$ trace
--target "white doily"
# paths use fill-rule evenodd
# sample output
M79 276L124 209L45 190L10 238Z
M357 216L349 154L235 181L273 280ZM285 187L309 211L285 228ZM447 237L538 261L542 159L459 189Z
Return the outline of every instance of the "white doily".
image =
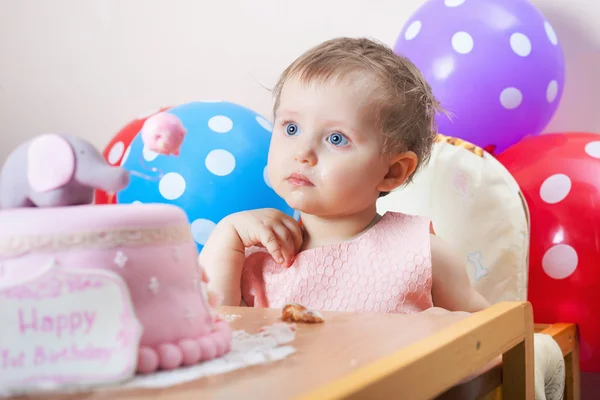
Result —
M231 351L223 357L193 366L181 368L170 371L164 371L149 375L136 376L133 380L123 385L122 388L162 388L188 382L206 376L220 374L251 366L262 364L284 359L296 351L293 346L279 346L295 340L295 325L280 323L276 323L265 327L261 332L251 334L242 330L234 331L233 334Z
M230 372L238 369L267 363L284 359L296 351L295 347L284 344L292 342L296 336L296 324L275 323L264 327L259 332L251 334L241 329L233 332L231 351L223 357L192 366L179 368L171 371L163 371L147 375L138 375L121 385L101 388L96 388L95 390L122 388L122 389L141 388L164 388L192 381L202 377ZM52 384L43 385L36 390L29 388L25 390L7 390L0 388L0 397L4 397L29 393L36 393L53 390ZM86 391L90 389L73 387L62 392L71 392Z

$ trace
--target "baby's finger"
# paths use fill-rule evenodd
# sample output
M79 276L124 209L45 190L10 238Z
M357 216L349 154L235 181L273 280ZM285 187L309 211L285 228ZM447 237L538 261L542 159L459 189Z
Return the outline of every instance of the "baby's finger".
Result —
M282 255L284 259L284 265L289 266L295 255L294 241L292 235L287 226L282 223L278 223L273 226L273 229L278 238L279 242L281 246Z
M262 245L266 248L277 263L283 263L284 261L281 246L278 239L276 234L272 228L264 226L261 230L259 235Z
M202 276L201 278L203 282L208 283L209 283L209 279L205 269L203 267L202 270Z
M303 234L302 229L300 225L296 220L291 218L287 219L283 219L283 223L289 230L291 234L294 245L294 255L299 251L302 245L303 241Z

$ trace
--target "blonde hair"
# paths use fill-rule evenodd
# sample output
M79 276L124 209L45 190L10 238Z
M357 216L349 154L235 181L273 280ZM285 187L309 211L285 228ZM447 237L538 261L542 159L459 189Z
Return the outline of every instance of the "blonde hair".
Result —
M417 155L419 162L415 172L429 161L433 144L437 134L435 114L443 111L434 96L430 86L416 66L407 58L396 54L387 46L379 42L365 38L350 38L344 37L329 40L308 50L284 70L273 90L275 101L274 110L275 115L279 107L281 92L284 85L291 77L308 83L316 81L324 82L332 78L339 78L358 73L362 77L373 76L375 85L368 93L376 98L375 121L383 136L382 153L393 154L406 151L412 151ZM413 173L406 182L412 181Z

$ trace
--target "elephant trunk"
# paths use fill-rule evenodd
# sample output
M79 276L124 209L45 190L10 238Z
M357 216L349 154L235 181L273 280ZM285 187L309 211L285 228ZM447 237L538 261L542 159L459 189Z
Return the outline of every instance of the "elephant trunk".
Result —
M121 167L115 167L107 165L95 167L80 172L76 178L81 184L99 189L106 192L112 193L120 191L128 186L130 179L130 175L128 171Z

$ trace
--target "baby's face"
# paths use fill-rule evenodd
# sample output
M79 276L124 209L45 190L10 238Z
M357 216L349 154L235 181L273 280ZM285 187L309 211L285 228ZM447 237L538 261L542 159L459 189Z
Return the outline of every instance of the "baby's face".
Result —
M381 156L381 135L374 124L373 107L367 96L369 88L363 84L340 81L307 84L294 79L284 83L276 116L269 152L268 171L269 179L274 190L293 208L305 213L322 216L342 216L362 211L374 204L379 194L377 186L389 170L389 160Z

